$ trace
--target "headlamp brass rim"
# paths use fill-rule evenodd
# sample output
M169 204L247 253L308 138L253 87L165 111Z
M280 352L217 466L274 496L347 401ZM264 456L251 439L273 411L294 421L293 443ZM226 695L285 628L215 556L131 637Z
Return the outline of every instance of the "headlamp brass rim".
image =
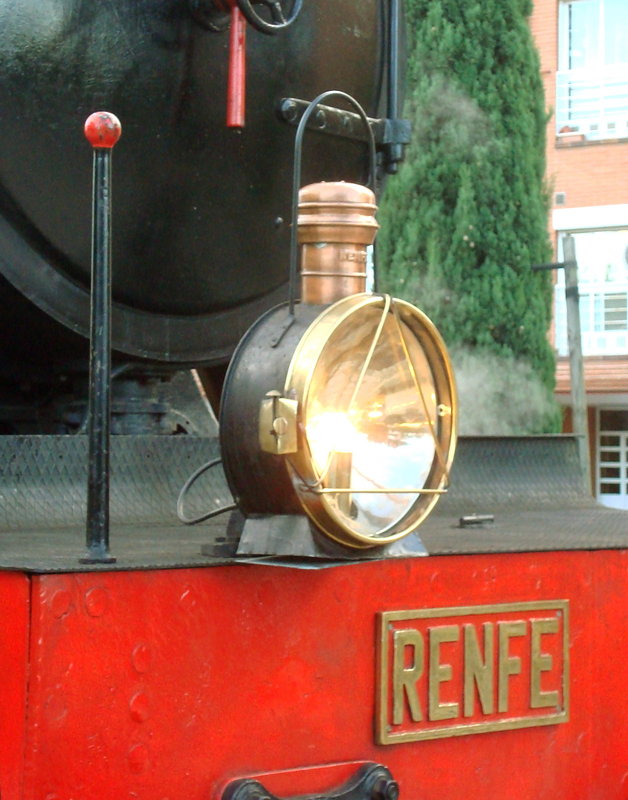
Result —
M392 487L384 489L366 489L344 488L317 488L306 486L305 488L312 493L321 495L328 494L413 494L417 495L426 494L424 495L438 494L438 495L447 493L447 489L407 489Z
M391 299L381 295L359 294L342 299L325 310L309 327L301 338L291 360L286 376L283 394L296 397L299 402L299 444L297 452L286 457L288 469L303 508L314 523L333 539L353 548L364 548L392 543L411 533L429 513L445 489L455 448L456 436L455 410L457 403L453 373L444 343L437 329L425 314L409 303L396 299L392 303L401 320L414 335L424 352L432 375L437 396L437 408L447 407L451 413L439 417L445 430L441 438L445 442L435 441L436 452L426 483L422 489L405 490L398 493L417 494L417 499L402 516L375 534L367 535L352 528L325 501L326 495L350 493L342 490L322 488L313 460L305 430L307 410L313 378L330 336L353 315L368 307L385 308ZM377 493L353 490L352 494ZM394 494L394 490L386 488L385 493ZM442 442L444 451L437 451Z

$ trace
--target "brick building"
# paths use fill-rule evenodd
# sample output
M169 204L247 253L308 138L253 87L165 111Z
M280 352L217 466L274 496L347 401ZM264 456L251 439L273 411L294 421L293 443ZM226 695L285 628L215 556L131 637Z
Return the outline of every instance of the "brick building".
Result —
M591 444L593 492L605 504L628 509L628 0L534 0L531 28L539 49L547 103L550 112L547 141L547 173L552 201L549 224L557 261L562 260L561 238L568 233L574 236L579 273L580 309ZM558 271L555 295L555 343L558 355L557 394L562 404L569 406L570 391L563 270ZM569 426L569 408L565 418Z

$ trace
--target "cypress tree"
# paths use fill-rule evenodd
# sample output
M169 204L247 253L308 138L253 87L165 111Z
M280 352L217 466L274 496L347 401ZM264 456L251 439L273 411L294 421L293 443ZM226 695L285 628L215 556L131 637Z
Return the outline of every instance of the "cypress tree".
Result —
M551 278L547 272L532 272L531 265L548 261L551 253L547 231L548 198L544 185L544 153L546 117L538 58L528 26L531 0L407 0L408 36L408 100L406 114L413 120L413 140L398 176L388 182L378 215L382 226L378 240L379 288L414 302L432 318L452 351L455 366L477 371L478 357L495 359L488 371L509 379L496 390L505 404L518 401L507 392L539 396L539 412L517 416L508 429L467 426L468 432L533 432L555 428L557 417L551 397L554 381L554 356L546 337L551 318ZM542 388L529 388L536 378Z

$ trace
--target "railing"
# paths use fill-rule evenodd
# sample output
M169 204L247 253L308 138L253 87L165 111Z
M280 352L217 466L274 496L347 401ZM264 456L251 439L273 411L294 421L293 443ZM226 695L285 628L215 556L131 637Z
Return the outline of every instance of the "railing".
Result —
M628 137L628 64L593 71L589 69L560 71L556 73L556 130L558 136L581 134L587 139L614 138Z
M581 283L579 288L580 292L580 313L583 355L611 355L628 354L628 281L608 283ZM564 286L557 285L555 291L555 313L556 347L559 355L563 356L568 355L566 312Z

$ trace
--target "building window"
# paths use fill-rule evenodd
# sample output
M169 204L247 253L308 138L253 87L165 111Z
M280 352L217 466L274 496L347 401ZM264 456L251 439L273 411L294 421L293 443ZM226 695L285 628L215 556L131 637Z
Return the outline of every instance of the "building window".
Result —
M580 318L583 355L615 355L628 354L628 228L614 230L579 231L572 233L575 243L580 299ZM555 291L556 347L560 356L568 356L564 272L559 269ZM559 240L559 260L563 261L562 234Z
M628 136L628 15L625 0L563 0L559 5L559 60L557 76L556 111L557 135L579 133L590 139L604 139Z
M597 483L597 494L599 501L606 505L618 508L628 509L628 410L612 410L600 409L598 414Z

